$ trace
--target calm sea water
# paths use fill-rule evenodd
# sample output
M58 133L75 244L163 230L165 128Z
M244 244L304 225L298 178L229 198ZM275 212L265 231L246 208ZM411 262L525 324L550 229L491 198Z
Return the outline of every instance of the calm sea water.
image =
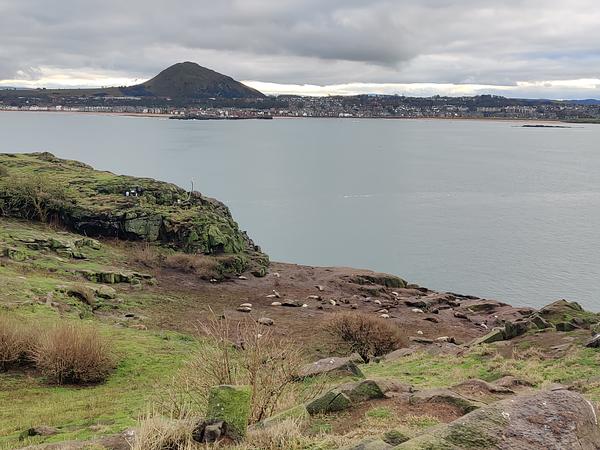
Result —
M593 310L600 310L600 126L584 125L566 129L521 128L519 123L483 121L391 120L354 120L348 119L196 122L147 118L51 113L0 113L0 152L49 151L61 157L81 160L98 168L126 174L159 178L188 188L193 180L195 188L228 204L239 223L274 260L316 265L345 265L395 273L427 287L479 295L523 305L540 306L561 297L579 301Z

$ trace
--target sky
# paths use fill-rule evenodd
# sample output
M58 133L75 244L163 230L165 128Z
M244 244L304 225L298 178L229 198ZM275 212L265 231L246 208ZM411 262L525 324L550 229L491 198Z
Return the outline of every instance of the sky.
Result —
M426 96L433 95L473 95L487 93L514 97L567 99L600 98L600 3L595 0L282 0L133 0L0 0L0 86L37 87L92 87L134 84L150 78L175 62L193 61L239 80L268 94L291 93L314 95L377 93Z

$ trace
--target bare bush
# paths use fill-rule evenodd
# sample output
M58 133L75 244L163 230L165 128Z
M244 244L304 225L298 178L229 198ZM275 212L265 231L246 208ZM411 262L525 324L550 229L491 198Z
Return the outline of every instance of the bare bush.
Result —
M12 366L23 362L26 360L28 352L31 348L33 337L33 333L29 332L26 327L15 319L0 314L0 370L5 370Z
M335 315L326 322L326 328L333 336L349 346L350 350L359 354L364 362L369 362L373 357L382 356L402 346L402 337L397 327L385 319L367 316L362 314L350 313L340 313Z
M31 353L34 362L38 370L52 381L61 384L69 383L80 384L100 382L105 380L114 366L113 356L108 342L95 327L62 323L41 334Z
M313 388L295 382L297 374L304 363L301 349L291 341L275 335L271 329L266 329L250 319L244 321L232 323L226 318L219 318L214 315L201 326L203 346L174 380L170 389L159 398L162 410L177 415L201 414L205 411L210 387L222 384L247 385L251 387L252 397L252 407L251 422L255 423L267 417L287 403L293 403L301 397L310 397Z

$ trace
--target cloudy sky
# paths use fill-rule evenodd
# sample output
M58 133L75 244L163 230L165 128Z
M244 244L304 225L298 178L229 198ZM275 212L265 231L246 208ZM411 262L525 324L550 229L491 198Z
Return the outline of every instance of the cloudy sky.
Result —
M131 84L148 78L175 62L190 60L241 80L268 93L303 93L315 95L334 93L395 93L411 95L496 93L508 96L558 98L600 98L600 4L596 0L210 0L62 0L0 0L0 85L38 87L95 86Z

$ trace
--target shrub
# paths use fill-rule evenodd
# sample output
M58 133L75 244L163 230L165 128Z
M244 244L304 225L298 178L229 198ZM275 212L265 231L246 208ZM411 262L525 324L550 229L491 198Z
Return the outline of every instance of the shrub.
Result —
M82 384L104 381L113 368L113 357L110 350L108 341L102 337L95 327L62 323L41 334L39 339L32 350L32 358L38 370L52 381L61 384L69 383Z
M397 327L385 319L381 318L370 317L362 314L350 313L338 313L328 320L326 324L327 329L333 336L349 346L350 350L359 354L363 361L368 363L371 358L384 355L398 348L402 345L402 338Z
M304 363L302 351L294 342L274 334L272 330L264 327L249 319L244 321L232 323L226 318L220 319L214 316L201 326L201 338L205 343L173 381L171 387L158 399L162 411L172 415L183 416L203 414L206 408L208 393L211 387L222 384L247 385L251 387L252 397L251 405L252 409L250 422L255 423L270 416L276 410L289 403L295 404L299 399L303 401L320 387L318 383L308 386L295 382L297 374Z
M23 175L11 177L8 181L4 181L0 182L0 196L3 200L3 213L29 219L35 219L43 222L47 222L50 213L58 213L65 203L67 198L65 187L61 184L51 180L47 176L36 174L31 175Z
M8 169L4 166L0 165L0 178L2 178L8 176L9 173Z
M10 366L24 362L31 347L33 336L26 328L25 326L14 319L0 314L0 370L7 370Z

